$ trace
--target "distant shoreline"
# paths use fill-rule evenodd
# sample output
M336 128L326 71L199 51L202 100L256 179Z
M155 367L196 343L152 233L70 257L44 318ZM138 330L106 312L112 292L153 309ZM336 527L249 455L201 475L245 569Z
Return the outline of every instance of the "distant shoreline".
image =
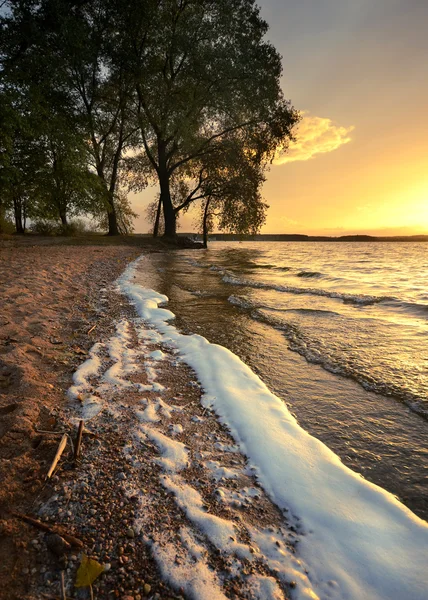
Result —
M347 235L335 237L331 236L315 236L300 234L261 234L253 236L249 235L223 234L211 234L208 241L276 241L285 242L289 241L306 242L428 242L428 235L396 236L382 236L360 235ZM179 236L188 237L199 240L200 236L193 233L180 233Z

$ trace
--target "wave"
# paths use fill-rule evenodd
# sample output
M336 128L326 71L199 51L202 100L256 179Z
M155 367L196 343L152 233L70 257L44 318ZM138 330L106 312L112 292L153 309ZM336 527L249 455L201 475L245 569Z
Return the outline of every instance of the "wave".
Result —
M194 296L207 298L210 297L217 297L217 294L210 292L202 290L194 290L186 289L185 291L189 292L190 294Z
M255 308L255 306L252 302L245 299L237 296L232 295L228 297L228 302L234 305L244 309L251 309Z
M297 325L289 323L264 311L257 307L249 313L253 319L266 324L282 332L286 337L289 343L289 349L298 353L310 363L319 365L327 371L331 373L352 379L358 383L366 390L397 399L405 404L414 412L428 420L428 403L426 399L392 382L385 382L374 375L365 371L365 367L361 364L357 365L353 362L348 362L344 353L333 356L326 355L325 348L318 347L316 341L309 339Z
M306 278L317 278L322 276L322 274L318 272L306 271L302 271L298 273L297 272L297 277Z
M320 315L337 316L341 316L340 313L333 311L324 309L304 308L292 308L290 309L283 309L283 312L292 313L304 314L313 315Z
M270 284L262 282L255 282L234 277L228 273L225 273L222 278L224 282L232 285L260 289L265 289L294 294L304 294L341 299L345 303L365 306L387 301L396 301L396 298L388 296L375 296L360 294L352 294L333 291L323 289L309 288L303 288L291 286Z
M280 266L269 264L252 263L248 263L246 266L253 269L262 269L273 270L284 271L288 271L292 270L292 268L287 266Z
M310 308L290 308L292 309L284 308L275 308L275 312L288 313L294 313L306 315L335 316L340 316L340 313L330 310ZM248 299L240 296L230 295L227 300L231 304L247 310L262 309L271 310L270 306L255 303Z

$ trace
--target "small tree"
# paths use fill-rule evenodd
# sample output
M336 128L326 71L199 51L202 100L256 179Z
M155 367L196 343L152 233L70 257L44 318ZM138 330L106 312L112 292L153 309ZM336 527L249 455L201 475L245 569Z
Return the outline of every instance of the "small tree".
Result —
M194 181L193 186L184 204L188 206L199 201L200 207L200 216L199 221L202 227L204 246L207 246L208 233L216 226L221 230L243 234L247 233L254 234L258 232L263 224L268 206L263 201L260 190L265 179L264 174L265 166L262 155L257 153L246 145L243 136L235 132L217 144L215 150L202 158L199 163L198 179Z
M118 235L128 235L134 232L134 228L133 222L139 215L133 211L126 194L124 190L119 190L116 194L115 201ZM107 230L109 226L109 221L106 212L100 207L98 214L93 215L98 226L103 230Z

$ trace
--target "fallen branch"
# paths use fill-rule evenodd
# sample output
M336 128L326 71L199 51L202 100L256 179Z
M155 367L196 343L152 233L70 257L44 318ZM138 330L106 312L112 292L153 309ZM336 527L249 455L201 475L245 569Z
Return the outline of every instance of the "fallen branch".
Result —
M56 453L53 461L46 477L46 479L49 479L52 475L66 446L67 442L67 434L64 434L61 440Z
M43 531L50 533L54 533L59 535L71 545L78 548L82 548L84 545L82 541L75 537L66 533L63 533L60 528L56 527L52 527L32 517L25 515L21 513L13 512L12 514L17 518Z
M94 324L87 333L88 336L95 328L96 328L97 324Z
M80 455L80 451L82 439L83 430L84 426L84 420L80 420L78 430L75 447L74 452L74 462L76 462Z
M64 572L62 569L61 574L61 594L62 600L67 600L66 597L65 583L64 576Z

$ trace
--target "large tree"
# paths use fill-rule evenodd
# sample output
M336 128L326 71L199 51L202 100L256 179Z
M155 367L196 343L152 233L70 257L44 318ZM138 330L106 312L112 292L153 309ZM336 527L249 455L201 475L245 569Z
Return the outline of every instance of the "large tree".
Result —
M160 200L163 207L166 236L174 236L176 232L176 212L171 196L171 183L177 171L187 165L191 165L213 150L218 140L235 131L244 131L248 142L252 147L252 140L262 141L261 147L254 149L267 155L272 154L279 144L286 145L298 116L296 112L284 98L280 86L281 58L274 48L264 37L268 28L253 0L182 0L146 1L117 2L117 13L114 19L122 45L122 60L126 60L135 82L135 102L142 145L160 188Z

